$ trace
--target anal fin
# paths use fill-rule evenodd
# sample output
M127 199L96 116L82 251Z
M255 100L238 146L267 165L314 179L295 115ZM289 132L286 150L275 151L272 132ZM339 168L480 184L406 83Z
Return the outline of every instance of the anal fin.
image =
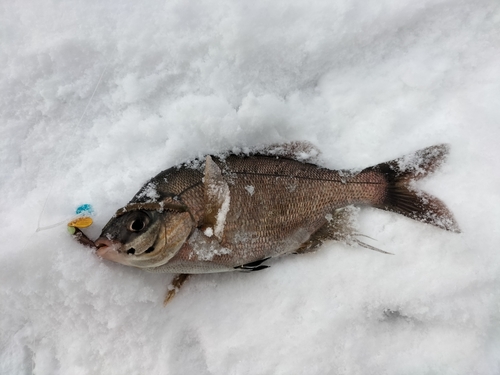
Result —
M301 245L302 246L293 253L298 254L303 254L316 251L324 242L329 240L341 242L350 246L357 246L387 254L392 254L367 244L359 240L357 237L369 237L358 233L356 226L356 219L359 208L352 206L348 206L336 210L334 213L326 216L327 222L314 233L307 242Z
M383 254L394 255L394 254L377 248L367 244L361 241L354 237L353 242L356 244L361 247L378 252L383 253ZM355 236L360 236L356 234ZM351 245L353 244L348 244Z

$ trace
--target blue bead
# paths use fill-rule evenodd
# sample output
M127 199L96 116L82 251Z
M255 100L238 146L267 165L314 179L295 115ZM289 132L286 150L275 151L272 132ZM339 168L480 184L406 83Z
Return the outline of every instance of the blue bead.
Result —
M87 214L93 214L94 211L92 205L88 204L81 204L76 210L76 214L86 213Z

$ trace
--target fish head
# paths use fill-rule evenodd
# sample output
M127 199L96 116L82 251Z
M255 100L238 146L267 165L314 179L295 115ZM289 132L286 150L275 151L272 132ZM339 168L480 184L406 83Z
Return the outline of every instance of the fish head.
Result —
M134 209L126 212L119 212L104 227L100 236L95 242L97 249L97 255L105 259L126 265L142 268L158 267L166 263L177 253L189 236L195 225L189 212L167 209L156 210L142 209Z

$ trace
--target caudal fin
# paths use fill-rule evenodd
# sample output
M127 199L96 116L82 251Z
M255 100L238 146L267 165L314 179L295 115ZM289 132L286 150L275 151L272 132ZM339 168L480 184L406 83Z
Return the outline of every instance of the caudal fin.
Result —
M438 199L421 191L417 191L410 186L411 181L421 179L436 170L443 162L449 150L448 145L442 144L429 147L418 151L412 154L369 168L370 170L382 173L386 178L388 185L384 202L376 207L382 209L398 213L418 221L430 224L449 231L459 233L460 230L452 214L446 206Z

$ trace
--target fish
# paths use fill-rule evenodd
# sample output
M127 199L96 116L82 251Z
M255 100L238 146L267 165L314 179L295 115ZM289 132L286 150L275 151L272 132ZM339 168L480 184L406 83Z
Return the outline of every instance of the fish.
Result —
M413 182L429 175L441 165L449 151L449 146L444 144L431 146L400 158L356 171L350 170L334 170L323 167L317 161L321 152L308 142L291 142L260 149L250 149L199 158L164 170L145 184L125 207L120 208L104 227L98 239L94 243L97 255L104 259L149 271L179 274L178 280L183 280L190 274L242 271L247 272L258 271L268 268L267 260L290 254L302 254L315 251L325 242L332 240L379 250L359 240L353 219L360 207L368 206L396 213L448 231L459 233L460 229L450 210L437 198L415 188Z

